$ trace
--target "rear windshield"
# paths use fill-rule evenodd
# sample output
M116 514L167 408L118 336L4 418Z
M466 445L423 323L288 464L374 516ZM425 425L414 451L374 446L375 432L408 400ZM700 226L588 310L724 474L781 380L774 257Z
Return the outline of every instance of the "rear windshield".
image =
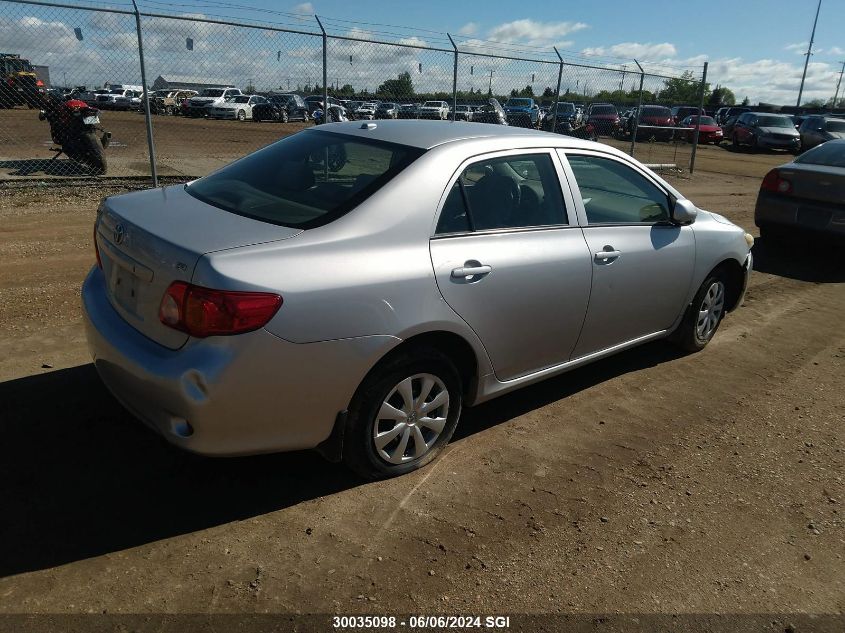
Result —
M794 161L795 163L815 165L821 165L837 167L845 167L845 143L839 142L826 142L812 149L798 157Z
M594 106L591 108L590 113L596 115L600 115L617 114L616 108L611 105L601 105L599 106Z
M667 118L671 116L671 112L668 107L652 106L644 106L642 112L642 116L651 117L665 117Z
M532 104L532 100L525 98L518 98L516 99L509 99L506 104L507 106L516 107L530 107Z
M573 103L563 102L558 104L558 111L559 113L563 112L570 113L575 111L575 107Z
M436 101L428 101L424 103L423 107L442 107L442 102Z
M280 225L307 229L331 222L364 201L423 153L421 149L351 136L315 131L307 131L292 135L243 158L206 177L186 186L187 192L199 200L233 213Z
M832 132L845 132L845 120L828 119L826 122L825 127L826 130Z
M759 127L784 128L794 128L793 122L787 116L758 116L757 121Z
M700 125L704 126L709 125L713 126L717 125L715 120L711 117L707 116L691 116L687 118L691 125L695 125L700 120Z
M202 91L201 96L206 97L218 97L222 96L224 91L220 89L206 89Z

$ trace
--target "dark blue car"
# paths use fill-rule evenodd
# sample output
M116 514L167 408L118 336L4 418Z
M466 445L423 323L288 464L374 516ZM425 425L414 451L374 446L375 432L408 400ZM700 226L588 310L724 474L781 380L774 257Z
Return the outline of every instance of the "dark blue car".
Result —
M532 98L512 97L505 103L504 107L507 117L508 123L513 126L538 128L540 121L540 111L539 106Z

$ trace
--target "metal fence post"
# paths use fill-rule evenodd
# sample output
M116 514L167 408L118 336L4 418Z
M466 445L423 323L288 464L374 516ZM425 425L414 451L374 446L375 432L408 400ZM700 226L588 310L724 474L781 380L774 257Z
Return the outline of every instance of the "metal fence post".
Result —
M700 89L699 111L697 116L690 161L689 171L692 175L694 171L697 148L699 140L701 113L703 107L705 96L705 87L708 69L708 62L704 61L703 71Z
M156 157L149 100L149 90L146 79L146 75L142 34L140 15L138 7L135 0L132 0L135 15L139 57L142 85L142 99L144 106L146 129L152 181L154 187L158 187L158 179Z
M322 123L326 123L330 121L329 114L328 94L327 85L327 33L322 23L316 14L315 18L322 32L322 43L323 47L322 54L322 62L323 68L322 72L323 80L323 112Z
M453 85L453 95L452 118L453 123L457 121L457 116L456 112L457 104L457 89L458 67L458 49L451 35L447 31L447 35L454 49Z
M638 61L633 59L640 71L640 79L638 103L636 115L634 119L634 122L631 141L630 154L633 157L635 153L636 140L638 131L638 126L642 107L643 95L644 77L645 73L642 67Z
M556 130L557 122L557 115L560 98L560 89L562 77L562 73L564 62L556 46L553 46L554 50L559 59L559 68L555 98L555 102L552 121L551 131L553 132Z

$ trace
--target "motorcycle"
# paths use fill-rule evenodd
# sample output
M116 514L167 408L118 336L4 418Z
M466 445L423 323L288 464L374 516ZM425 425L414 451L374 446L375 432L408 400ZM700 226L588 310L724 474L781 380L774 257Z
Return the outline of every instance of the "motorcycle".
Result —
M50 127L52 140L59 147L50 149L56 153L51 161L57 159L63 152L69 159L86 167L91 173L99 175L107 173L107 161L104 151L109 145L111 134L100 127L99 110L88 105L81 100L71 99L64 101L51 97L45 97L40 105L39 120L48 120ZM102 132L101 136L97 136L98 131Z

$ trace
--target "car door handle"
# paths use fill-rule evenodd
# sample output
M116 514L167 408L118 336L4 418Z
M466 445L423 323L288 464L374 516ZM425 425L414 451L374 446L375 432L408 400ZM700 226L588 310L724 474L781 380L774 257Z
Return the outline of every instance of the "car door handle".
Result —
M477 265L479 266L464 267L460 267L452 270L451 275L454 278L463 278L471 276L488 274L492 271L492 267L488 265Z
M595 261L605 261L609 259L617 258L621 256L621 251L615 250L607 250L603 251L595 252Z

